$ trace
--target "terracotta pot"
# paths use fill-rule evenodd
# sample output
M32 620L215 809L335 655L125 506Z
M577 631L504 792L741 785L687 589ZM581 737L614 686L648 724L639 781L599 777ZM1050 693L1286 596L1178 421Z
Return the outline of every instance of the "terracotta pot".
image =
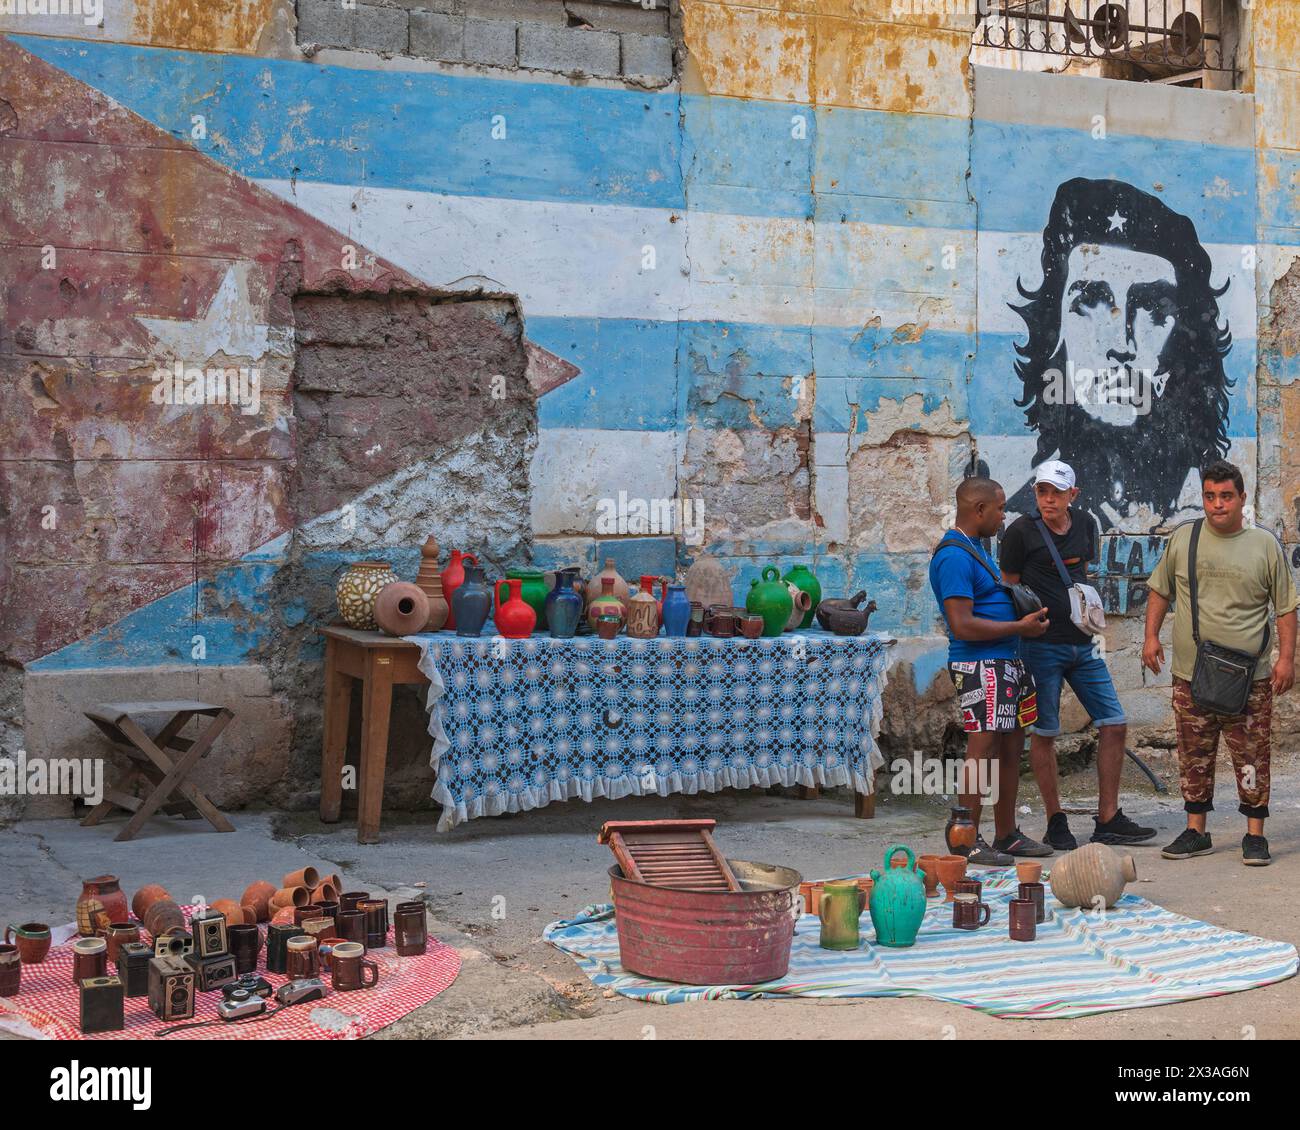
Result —
M938 885L939 881L938 864L941 857L935 854L927 854L919 857L917 861L918 867L923 873L925 892L927 899L938 897Z
M16 946L21 964L37 964L43 961L47 955L52 942L52 934L48 923L29 922L18 926L10 926L5 929L3 936L3 945L12 943Z
M357 630L377 630L377 623L374 617L375 602L380 592L387 585L400 580L389 563L381 561L363 561L350 564L336 585L336 596L340 614L347 626Z
M596 632L599 638L607 641L614 640L618 635L621 629L621 621L618 617L611 615L598 617L596 624Z
M1053 895L1066 907L1093 908L1095 899L1100 898L1106 908L1111 908L1123 893L1126 883L1134 881L1138 875L1132 855L1122 855L1107 845L1089 843L1065 855L1051 870L1049 878Z
M234 925L241 925L245 923L243 910L240 904L231 899L219 899L210 904L211 910L222 915L226 922L227 926Z
M938 857L937 862L938 880L945 890L945 902L952 902L956 890L956 885L958 881L965 877L967 862L965 857L957 855L946 855Z
M282 876L282 888L304 887L309 891L319 885L321 880L318 870L313 867L307 867ZM302 902L295 902L295 905L302 905Z
M131 906L133 916L137 920L143 922L150 906L160 899L171 899L169 892L159 884L150 884L138 889L132 899Z
M412 583L398 581L384 586L374 603L374 617L380 630L391 636L399 637L422 632L429 618L429 608L428 599L420 588Z
M318 905L328 903L337 902L339 893L338 889L330 882L326 880L311 890L309 902Z
M276 892L275 886L267 881L260 880L250 884L241 897L240 905L253 907L255 915L255 921L262 922L267 921L270 916L270 901Z
M277 910L286 906L293 907L305 905L310 901L309 892L306 887L300 885L278 889L270 900L270 910Z
M734 599L730 577L720 561L715 557L704 555L696 558L685 574L684 581L690 601L706 608L716 605L732 606Z
M335 897L340 900L343 889L343 885L341 877L337 873L333 873L323 880L333 887L336 893Z
M174 929L183 929L185 925L184 915L179 906L170 898L156 900L149 908L144 921L145 928L151 937L156 938Z
M810 595L792 581L785 581L792 601L792 612L784 627L784 631L793 631L801 626L805 617L812 617L812 608Z
M1034 861L1019 861L1015 865L1017 875L1019 882L1033 884L1039 882L1042 874L1042 864Z
M449 613L449 605L443 590L441 577L437 569L438 543L431 534L421 548L421 563L414 583L424 592L429 605L429 616L423 629L426 632L441 631L446 624Z
M800 883L799 890L803 900L803 912L807 914L819 915L820 900L824 883L820 881L806 881Z
M79 933L87 938L104 934L111 923L127 921L129 914L128 901L115 876L103 875L83 882L83 889L76 903L76 920Z
M110 924L105 934L109 962L116 963L121 945L130 942L138 942L140 938L140 928L137 922L118 922Z
M296 908L292 906L287 906L275 910L270 920L270 924L278 926L284 925L297 927L295 912Z

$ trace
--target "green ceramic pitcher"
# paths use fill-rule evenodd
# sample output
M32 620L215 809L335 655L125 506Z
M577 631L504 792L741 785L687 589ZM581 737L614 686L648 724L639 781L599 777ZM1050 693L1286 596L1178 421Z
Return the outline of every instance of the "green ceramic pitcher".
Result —
M905 948L914 944L926 909L924 882L916 867L916 858L911 849L903 845L893 845L885 852L883 872L874 870L870 874L873 882L869 905L870 913L878 945L894 948ZM891 867L892 856L901 851L907 854L908 866L904 868Z
M506 574L507 579L518 579L522 582L521 589L521 598L531 606L536 614L536 626L539 630L547 628L545 601L549 591L542 571L521 569L509 569Z
M824 883L817 912L821 922L820 943L822 948L837 950L857 949L860 944L859 917L866 904L866 893L860 889L854 880Z
M779 569L770 565L763 569L761 581L757 579L751 581L751 587L746 600L746 611L762 616L764 623L763 637L780 637L793 611L793 602L787 586L780 578Z

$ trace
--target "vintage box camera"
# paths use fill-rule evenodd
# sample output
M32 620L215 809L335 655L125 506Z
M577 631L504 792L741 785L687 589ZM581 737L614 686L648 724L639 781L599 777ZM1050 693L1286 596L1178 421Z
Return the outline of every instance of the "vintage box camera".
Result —
M154 951L148 945L138 942L121 943L118 950L117 972L124 984L125 997L147 997L149 988L149 964L154 956Z
M122 1030L124 1026L124 987L120 977L83 978L79 983L80 1007L80 1029L83 1034Z
M149 990L148 995L150 1008L160 1020L168 1021L188 1019L193 1016L196 973L184 961L167 957L154 957L149 964Z
M202 959L225 954L229 951L226 921L223 915L215 912L209 912L202 916L196 916L191 919L190 926L194 941L194 952Z
M187 932L178 929L168 933L154 937L154 957L167 957L178 960L182 959L193 951L194 945L192 936Z
M208 991L217 989L236 980L238 976L233 955L227 954L217 954L205 958L191 953L184 960L196 975L196 986L199 991Z

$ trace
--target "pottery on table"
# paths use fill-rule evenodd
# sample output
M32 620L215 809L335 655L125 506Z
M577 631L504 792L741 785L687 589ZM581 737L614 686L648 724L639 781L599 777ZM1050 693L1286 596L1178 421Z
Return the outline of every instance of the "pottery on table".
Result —
M615 580L608 576L601 576L597 597L589 598L587 609L587 619L593 631L597 630L597 621L604 616L617 616L621 627L627 616L626 604L618 598ZM588 585L588 594L592 590Z
M306 867L286 874L282 878L282 888L291 890L297 887L304 887L309 891L320 884L321 878L318 870L314 867Z
M549 592L544 573L539 570L521 569L507 569L505 580L517 579L521 581L520 591L521 599L532 608L535 614L535 629L544 631L548 626L546 615L546 602Z
M704 626L709 635L719 638L730 638L735 635L737 624L735 609L729 606L713 606L706 610Z
M1042 864L1035 861L1026 860L1016 862L1015 867L1019 883L1039 883L1042 873Z
M763 618L757 614L745 613L736 618L736 625L741 635L747 639L757 639L762 635L765 624Z
M982 881L971 877L967 876L955 881L954 897L959 898L965 895L972 895L978 900L982 900Z
M800 627L805 615L811 615L811 604L809 595L792 582L784 582L792 601L792 612L784 627L783 631L792 631Z
M745 606L747 611L764 617L764 637L776 637L782 634L793 613L793 602L786 584L780 580L779 570L770 564L763 569L761 579L752 580Z
M442 630L445 625L449 611L446 597L443 591L441 576L437 567L439 547L434 535L430 535L421 547L421 563L414 583L418 586L425 595L429 605L429 616L422 631L433 632Z
M608 578L612 583L610 592L622 605L625 619L627 607L631 594L629 585L616 568L613 558L606 558L604 568L587 583L585 594L589 621L594 623L594 619L590 614L590 607L597 600L603 598L606 594L603 582Z
M953 807L944 830L945 842L950 853L965 855L974 847L978 829L971 818L970 808L959 805Z
M1126 884L1136 880L1137 874L1133 856L1126 854L1122 855L1106 844L1088 843L1068 853L1058 862L1054 863L1050 873L1051 892L1063 906L1091 909L1099 897L1106 908L1111 908L1122 895Z
M410 635L424 631L429 618L429 608L428 599L422 590L414 583L398 581L387 585L381 590L375 602L374 616L379 629L389 635L397 637Z
M472 554L468 554L458 550L452 550L447 568L442 571L440 578L444 597L449 607L449 614L444 626L447 630L457 630L456 611L454 601L455 592L466 580L466 562L474 566L478 566L477 558ZM477 632L462 634L477 635ZM482 573L478 577L482 582Z
M704 632L705 608L699 602L690 601L690 618L687 625L686 636L692 638L701 636Z
M1036 936L1037 913L1034 901L1016 898L1008 901L1008 935L1013 940L1026 942L1035 940Z
M251 906L254 910L257 922L263 922L269 920L270 908L270 901L277 889L273 884L263 880L259 880L249 885L241 896L240 903L244 906Z
M1045 886L1041 883L1036 882L1019 884L1018 895L1020 899L1032 901L1036 909L1036 922L1041 923L1046 920L1045 895Z
M52 942L52 933L48 924L39 922L30 922L17 926L7 926L2 939L4 944L13 944L17 950L20 962L24 964L37 964L43 961L48 953Z
M616 638L622 627L621 617L611 614L599 616L596 621L596 633L600 639L608 641Z
M671 637L686 637L691 614L691 603L686 593L686 588L684 584L670 583L666 585L662 606L662 618L665 635Z
M212 911L223 916L228 926L245 924L245 916L241 905L230 899L219 899L210 904Z
M117 963L120 948L124 943L136 942L140 941L140 927L138 923L131 921L124 921L110 924L104 936L107 944L108 962Z
M718 558L703 554L695 559L684 575L684 582L689 600L706 608L715 605L732 605L734 601L730 576Z
M170 899L171 895L165 888L157 884L150 884L138 889L131 900L131 908L133 917L142 923L150 906L160 899Z
M272 912L287 906L292 907L304 905L310 901L308 889L300 884L289 887L283 887L277 890L270 900L269 907Z
M83 888L76 904L76 921L79 934L85 937L92 937L104 934L111 923L126 921L129 916L128 902L125 893L121 891L117 876L102 875L83 882Z
M179 906L170 898L156 899L149 907L143 922L145 929L152 938L158 938L173 930L183 929L185 925L184 915Z
M384 587L400 580L389 563L382 561L362 561L350 564L339 579L336 586L336 595L339 612L347 626L357 630L377 630L377 623L374 617L375 602Z
M953 910L952 926L957 929L974 930L987 924L991 917L991 907L979 900L977 896L969 894L960 894L952 904Z
M551 636L555 638L573 638L582 619L584 600L578 567L571 567L555 571L552 575L552 587L545 599L546 623Z
M309 903L320 905L337 902L339 894L338 888L329 880L324 880L309 892Z
M860 635L866 630L871 614L878 608L873 600L864 608L857 607L867 598L864 590L860 590L849 598L829 598L821 600L815 610L816 619L823 629L839 635Z
M917 863L918 872L922 874L927 899L938 897L938 875L937 864L940 856L932 854L918 856Z
M640 579L640 589L628 600L627 633L629 637L641 639L651 639L657 637L659 629L658 603L653 593L653 586L657 578L644 574Z
M795 564L783 576L783 580L796 586L808 596L808 604L805 613L797 627L808 628L812 626L816 610L822 599L822 588L819 580L805 564Z
M917 874L915 857L910 848L903 845L893 845L885 852L883 871L873 870L870 874L873 884L869 902L870 913L878 944L892 948L904 948L913 945L925 913L926 899L923 879ZM892 859L899 851L907 855L907 867L893 868Z
M866 904L867 897L854 880L826 882L823 886L817 911L821 923L820 946L825 949L840 950L857 949L860 944L859 917Z
M965 877L967 862L966 856L956 855L945 855L938 858L936 865L938 873L938 880L945 892L945 901L951 902L956 894L956 884Z
M475 564L463 568L464 579L457 587L450 601L452 612L448 622L449 627L454 620L456 634L465 637L478 637L492 610L493 598L482 568Z
M297 927L297 922L296 907L289 905L279 908L275 908L269 923L274 926L279 926L285 925Z
M537 614L533 606L522 598L523 579L515 577L497 581L494 587L495 608L494 621L498 633L505 638L518 639L529 638L537 624ZM507 587L509 598L503 602L501 598L502 585Z

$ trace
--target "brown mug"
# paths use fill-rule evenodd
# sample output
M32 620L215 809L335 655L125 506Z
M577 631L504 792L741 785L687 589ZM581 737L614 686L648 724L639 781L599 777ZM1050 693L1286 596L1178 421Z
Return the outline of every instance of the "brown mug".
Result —
M301 926L306 919L322 917L322 911L319 904L309 903L294 908L294 924Z
M761 636L764 626L764 622L761 616L753 615L738 616L738 625L742 636L748 639L756 639Z
M365 959L365 949L361 944L350 942L338 942L333 947L331 958L331 981L334 989L338 991L351 991L373 987L379 979L379 968L376 962Z
M332 919L336 919L340 909L340 903L337 901L325 901L318 904L321 910L321 915Z
M358 904L362 901L370 899L370 892L354 891L342 893L339 897L339 904L340 912L347 912L357 910Z
M101 937L78 939L73 946L73 957L72 978L75 986L85 979L106 977L108 975L107 942Z
M323 942L337 938L335 919L323 915L316 918L305 919L301 924L301 928L304 933L317 938L318 942Z
M284 974L287 968L287 941L292 938L305 936L300 927L287 924L273 924L268 927L266 942L266 968L268 972Z
M1031 899L1014 899L1009 901L1009 937L1013 940L1025 942L1036 940L1037 911L1034 903Z
M703 604L697 601L690 601L690 615L687 625L686 633L688 637L697 637L701 635L704 627L705 612Z
M1019 898L1033 901L1036 909L1036 923L1042 923L1046 920L1045 907L1045 887L1041 882L1027 883L1019 884Z
M6 928L3 938L5 944L12 943L16 945L22 964L34 964L42 962L48 953L51 945L51 930L47 923L29 922L16 927L10 926Z
M320 974L320 957L317 940L313 937L295 937L286 940L286 975L291 980L316 977Z
M359 904L358 909L364 913L366 938L365 944L368 949L380 948L386 946L388 925L387 902L381 899L368 899Z
M107 945L107 960L116 964L120 947L124 943L140 941L140 929L138 924L131 922L109 923L104 935Z
M617 637L622 626L622 619L617 616L603 615L597 617L596 624L597 635L600 639L608 641Z
M336 918L336 934L341 940L359 943L364 946L366 939L366 917L365 912L354 910L340 912Z
M424 903L420 902L403 902L395 907L393 917L394 945L399 956L412 956L424 954L427 948L427 932Z
M234 959L237 974L256 972L258 955L261 944L261 934L257 925L239 924L227 926L228 949Z
M705 626L709 635L719 638L729 638L734 637L736 628L736 617L732 608L718 605L711 607L706 615Z
M991 908L970 894L959 893L954 897L952 926L957 929L974 930L988 923L991 915Z
M967 877L956 881L954 888L954 895L959 896L963 894L973 894L977 903L982 901L982 880Z
M0 945L0 997L12 997L19 994L21 986L22 962L18 946L6 943Z

